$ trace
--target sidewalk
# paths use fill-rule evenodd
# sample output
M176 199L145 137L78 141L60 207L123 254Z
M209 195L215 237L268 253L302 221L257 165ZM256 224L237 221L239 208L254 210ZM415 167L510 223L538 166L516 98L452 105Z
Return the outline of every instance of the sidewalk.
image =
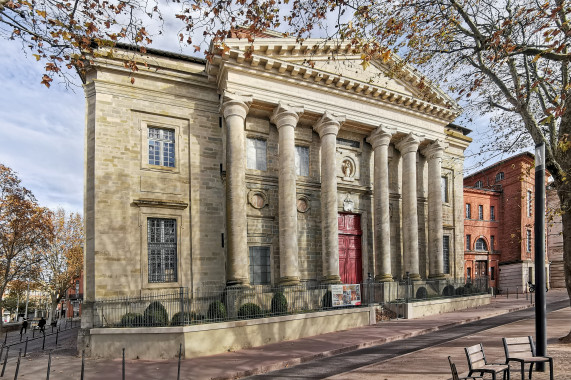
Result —
M492 298L491 305L411 320L396 320L380 322L376 325L275 344L206 357L182 360L181 379L234 379L283 368L324 357L414 336L481 319L520 310L532 306L521 294L517 300L514 294L509 297ZM128 360L126 364L126 379L177 379L177 360L162 361ZM85 359L85 380L107 380L111 378L121 378L121 360L99 360ZM62 379L79 379L81 359L76 356L53 356L51 377ZM47 356L22 361L18 378L39 379L46 378ZM547 295L548 302L569 299L565 290L550 290ZM9 361L5 376L13 378L16 364Z

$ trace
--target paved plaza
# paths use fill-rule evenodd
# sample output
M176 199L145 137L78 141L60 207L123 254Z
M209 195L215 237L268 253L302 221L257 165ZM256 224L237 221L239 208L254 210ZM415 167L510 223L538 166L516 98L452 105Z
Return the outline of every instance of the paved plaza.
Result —
M529 300L520 295L518 299L512 296L495 298L490 305L472 309L412 320L394 320L356 329L218 355L201 358L182 360L180 379L234 379L265 373L254 377L268 379L317 379L321 378L340 379L386 379L390 380L413 379L450 379L450 372L446 357L450 354L461 372L465 372L467 368L463 347L482 342L489 360L504 361L501 337L534 335L535 327ZM560 345L557 338L566 334L571 326L571 315L566 292L558 290L548 292L548 303L557 310L548 313L548 354L555 358L555 379L571 379L571 345ZM177 360L158 361L128 360L126 364L126 379L159 379L164 380L177 378ZM63 380L80 378L81 358L73 354L71 349L61 346L52 353L52 370L49 378ZM85 380L121 379L121 360L101 360L85 359ZM18 379L46 379L47 359L46 353L34 352L21 362ZM6 370L5 378L14 378L15 359L9 359ZM339 370L320 371L320 366L326 365L326 360L339 363ZM518 315L517 321L496 326L493 321ZM548 379L548 372L533 374L533 380ZM430 344L430 348L415 349L418 341ZM367 362L369 356L371 363L366 365L352 364L352 359L360 363ZM435 339L440 343L432 345L428 339ZM393 357L387 353L398 347ZM477 332L462 335L462 330ZM299 371L287 374L288 369ZM512 375L512 379L519 379L518 375Z

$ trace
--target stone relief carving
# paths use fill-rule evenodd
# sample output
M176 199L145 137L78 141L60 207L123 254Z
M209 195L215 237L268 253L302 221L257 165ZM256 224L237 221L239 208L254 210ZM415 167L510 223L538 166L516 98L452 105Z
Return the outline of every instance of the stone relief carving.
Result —
M306 213L310 208L310 201L308 196L303 195L298 197L297 202L296 200L297 211L301 213Z

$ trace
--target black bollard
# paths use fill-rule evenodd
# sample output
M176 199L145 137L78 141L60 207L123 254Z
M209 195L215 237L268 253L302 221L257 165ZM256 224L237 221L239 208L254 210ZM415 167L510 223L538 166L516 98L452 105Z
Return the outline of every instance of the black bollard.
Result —
M49 354L47 370L46 380L49 380L51 365L51 351Z
M59 329L57 330L56 331L56 337L55 344L57 347L59 334Z
M5 336L4 345L6 345L7 339L7 333L6 331Z
M26 357L27 351L28 341L28 337L26 337L25 347L24 349L24 353L23 357Z
M84 380L84 350L82 350L82 355L81 372L80 379L83 380Z
M36 329L32 328L33 338L35 338L35 330Z
M177 380L180 380L180 374L181 360L182 348L182 344L180 344L179 354L178 361L178 365Z
M7 362L9 351L10 346L8 346L6 352L5 360L4 361L2 371L0 374L0 377L3 377L4 375L5 370Z
M18 358L15 373L14 380L17 380L19 369L21 358L22 354L21 349L20 349Z
M46 337L44 333L43 337L42 350L46 349L45 348L45 341Z
M125 380L125 348L123 348L122 351L122 380Z

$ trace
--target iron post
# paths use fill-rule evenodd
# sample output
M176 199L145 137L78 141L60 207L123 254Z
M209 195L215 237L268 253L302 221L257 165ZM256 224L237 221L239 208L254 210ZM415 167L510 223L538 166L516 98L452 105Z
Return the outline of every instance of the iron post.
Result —
M542 143L535 146L535 215L534 232L535 242L534 246L535 250L535 269L536 293L535 310L536 316L535 320L536 334L536 348L538 356L545 356L547 343L546 332L546 298L545 249L545 144ZM537 363L536 367L538 371L544 371L544 363Z

